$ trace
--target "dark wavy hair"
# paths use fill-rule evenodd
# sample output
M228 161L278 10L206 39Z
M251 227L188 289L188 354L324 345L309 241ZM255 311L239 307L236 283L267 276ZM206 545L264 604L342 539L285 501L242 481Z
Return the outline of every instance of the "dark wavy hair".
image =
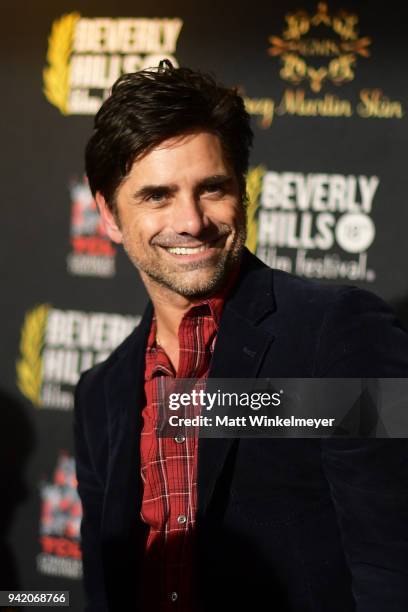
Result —
M245 200L245 176L248 169L249 153L253 137L249 116L245 109L242 98L235 89L227 88L217 83L211 75L183 67L175 68L165 59L157 68L122 75L113 85L110 97L105 101L96 115L93 132L88 142L85 155L86 171L92 193L101 192L112 212L116 212L115 196L118 188L129 172L135 160L168 138L199 130L210 131L219 137L226 158L233 168L240 187L241 197Z

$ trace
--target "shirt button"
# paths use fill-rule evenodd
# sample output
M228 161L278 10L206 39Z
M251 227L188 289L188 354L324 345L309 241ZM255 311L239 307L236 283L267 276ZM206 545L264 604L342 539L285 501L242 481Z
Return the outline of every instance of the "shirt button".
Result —
M174 602L178 599L178 593L176 592L172 592L170 595L170 599L173 603Z
M184 435L178 434L174 439L176 443L180 444L185 442L186 439Z
M177 523L181 525L186 523L187 521L187 517L184 515L179 515L177 518Z

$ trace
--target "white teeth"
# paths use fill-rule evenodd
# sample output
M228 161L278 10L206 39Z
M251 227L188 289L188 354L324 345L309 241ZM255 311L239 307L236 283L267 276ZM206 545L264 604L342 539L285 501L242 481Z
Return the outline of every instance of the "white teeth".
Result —
M208 246L204 245L203 246L191 248L185 247L169 247L167 250L171 253L181 255L188 255L197 253L202 252L207 249L208 249Z

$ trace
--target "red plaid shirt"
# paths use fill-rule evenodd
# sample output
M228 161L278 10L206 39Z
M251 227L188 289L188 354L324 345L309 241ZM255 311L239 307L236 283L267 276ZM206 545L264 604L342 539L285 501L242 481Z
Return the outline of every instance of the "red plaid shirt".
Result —
M179 327L179 365L176 373L164 350L156 342L156 321L153 317L146 352L145 379L146 405L142 412L143 426L141 437L141 474L144 486L141 514L142 520L150 526L146 547L144 574L144 599L146 611L155 611L193 612L193 541L197 499L197 459L198 437L158 438L156 434L158 401L163 396L166 377L206 379L208 373L225 297L224 291L222 296L206 300L192 307L184 316Z

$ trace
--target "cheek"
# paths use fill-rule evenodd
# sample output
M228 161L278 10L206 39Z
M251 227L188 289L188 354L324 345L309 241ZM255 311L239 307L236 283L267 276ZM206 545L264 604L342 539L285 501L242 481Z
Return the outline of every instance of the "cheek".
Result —
M126 233L129 238L141 242L146 243L163 229L163 224L160 215L149 213L134 216L128 220Z
M219 206L215 211L212 217L213 220L219 222L224 223L232 227L240 224L245 217L245 213L241 204L234 202L225 202L223 206Z
M226 220L225 222L232 226L240 226L245 223L246 215L243 205L239 203L232 206L226 213Z

